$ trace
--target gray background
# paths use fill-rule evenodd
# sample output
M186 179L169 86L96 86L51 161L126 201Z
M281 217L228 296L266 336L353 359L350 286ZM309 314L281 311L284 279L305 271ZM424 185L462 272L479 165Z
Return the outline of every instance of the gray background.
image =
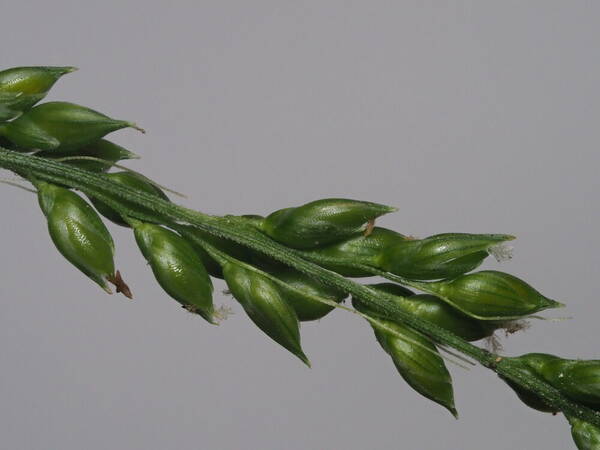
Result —
M525 278L545 294L568 303L568 309L548 315L575 317L559 323L536 321L533 328L504 342L506 354L543 350L571 357L598 357L599 212L597 208L600 126L599 2L578 1L429 2L417 1L89 2L56 0L49 2L10 2L3 6L0 21L1 65L78 65L82 70L61 80L48 98L78 102L119 118L135 119L149 134L121 131L110 137L144 156L131 166L190 196L185 203L211 213L263 213L323 197L342 196L398 205L400 211L379 223L419 237L446 231L515 233L516 258L504 264L486 263ZM112 226L118 247L118 263L137 296L135 302L107 295L65 262L52 246L33 195L6 186L0 189L3 266L0 288L0 447L8 449L452 449L563 449L572 447L565 420L529 410L491 372L451 367L460 420L413 392L401 379L364 322L342 311L303 326L303 344L315 367L311 371L256 330L240 310L220 327L211 327L183 311L160 290L138 252L128 230ZM219 292L225 287L216 283L216 302L234 304Z

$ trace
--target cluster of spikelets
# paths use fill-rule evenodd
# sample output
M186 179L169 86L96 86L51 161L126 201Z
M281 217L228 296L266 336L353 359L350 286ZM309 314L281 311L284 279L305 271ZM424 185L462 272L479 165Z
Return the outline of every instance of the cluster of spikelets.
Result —
M377 218L395 209L375 203L345 199L325 199L273 212L267 216L235 216L235 220L243 222L310 261L346 277L368 277L382 274L394 282L367 285L371 290L387 294L399 308L471 342L492 336L496 329L510 329L515 322L546 309L561 306L515 276L492 270L473 272L490 254L504 254L503 243L513 239L510 235L449 233L417 239L374 225ZM132 294L114 265L114 243L100 216L132 230L138 245L160 285L169 296L210 323L217 323L220 313L214 306L211 277L224 279L233 297L239 302L251 320L272 339L309 365L300 343L300 322L322 319L344 300L348 294L303 274L263 254L189 225L166 226L138 219L148 213L138 205L120 199L88 198L93 206L68 187L49 183L26 173L18 173L34 185L53 243L66 259L109 293L109 282L129 298ZM117 129L136 126L129 121L115 120L83 106L62 102L38 103L61 76L74 70L69 67L20 67L0 72L0 147L13 151L32 153L95 173L104 173L109 180L168 201L168 197L155 183L134 171L107 172L121 160L136 158L133 153L103 138ZM456 415L451 378L437 346L429 337L376 312L358 298L352 298L352 307L369 321L382 348L389 354L402 378L420 394L440 404ZM520 357L528 374L560 390L568 398L595 409L600 409L600 361L566 360L547 354L528 354ZM600 449L600 429L576 418L569 418L574 438L580 449ZM540 411L557 412L536 395L506 379L524 403ZM417 295L406 286L425 292Z

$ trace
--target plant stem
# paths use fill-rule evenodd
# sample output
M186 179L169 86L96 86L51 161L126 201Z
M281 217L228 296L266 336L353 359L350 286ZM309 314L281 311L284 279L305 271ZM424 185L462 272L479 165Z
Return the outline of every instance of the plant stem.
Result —
M439 344L451 347L504 377L537 395L552 408L600 427L600 414L565 397L556 389L539 379L530 377L523 369L520 362L512 358L505 358L480 348L433 324L404 311L394 304L392 297L351 281L308 260L300 252L281 245L261 233L242 220L233 216L220 217L207 215L166 201L155 195L145 193L114 182L104 175L93 173L55 161L0 148L0 166L20 174L30 174L39 179L73 187L93 197L110 198L139 206L155 214L154 220L169 225L187 223L216 236L231 240L265 254L326 284L344 291L360 299L377 312L390 319L400 321L411 328L428 336ZM144 221L148 218L131 211L131 216Z

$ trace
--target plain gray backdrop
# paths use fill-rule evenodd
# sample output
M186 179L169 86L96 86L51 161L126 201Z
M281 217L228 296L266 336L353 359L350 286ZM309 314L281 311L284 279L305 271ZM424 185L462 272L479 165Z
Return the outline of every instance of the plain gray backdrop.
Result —
M599 3L590 1L306 1L93 2L57 0L6 2L0 18L1 65L75 65L82 69L58 82L48 99L77 102L115 117L134 120L149 131L145 136L125 129L110 137L144 157L129 166L189 196L185 204L210 213L265 213L319 198L341 196L396 205L400 210L379 223L416 236L455 231L517 234L513 261L485 264L518 275L569 307L547 315L574 319L557 323L536 321L531 329L503 341L506 355L540 350L570 357L598 358L600 216L597 208L600 129ZM0 448L13 450L196 449L222 450L389 449L565 449L573 447L565 419L529 410L494 374L478 367L468 371L451 366L460 418L457 422L444 409L419 396L404 383L364 322L342 310L302 327L303 345L313 364L311 371L256 329L216 282L216 303L232 305L236 314L217 328L185 312L158 287L127 229L111 226L118 248L118 265L135 293L135 301L107 295L72 267L54 250L34 195L6 186L0 188L2 261L0 332Z

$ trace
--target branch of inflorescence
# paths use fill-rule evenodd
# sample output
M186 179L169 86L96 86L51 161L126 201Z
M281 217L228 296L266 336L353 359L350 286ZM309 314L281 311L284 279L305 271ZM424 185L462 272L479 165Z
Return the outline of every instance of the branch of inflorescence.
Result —
M529 375L518 360L508 357L503 357L476 346L441 328L398 308L387 294L375 291L326 269L303 257L302 253L277 243L235 216L218 217L205 214L164 200L154 195L145 193L114 182L104 175L91 173L63 163L16 152L0 147L0 166L21 175L33 176L39 179L65 185L79 190L88 195L143 207L147 214L131 211L131 217L172 226L188 224L219 237L231 240L265 254L297 270L360 299L384 317L399 321L412 329L428 336L439 344L453 349L475 360L485 367L540 397L545 403L569 416L600 426L600 414L578 403L571 401L550 385ZM127 210L123 204L120 209Z

